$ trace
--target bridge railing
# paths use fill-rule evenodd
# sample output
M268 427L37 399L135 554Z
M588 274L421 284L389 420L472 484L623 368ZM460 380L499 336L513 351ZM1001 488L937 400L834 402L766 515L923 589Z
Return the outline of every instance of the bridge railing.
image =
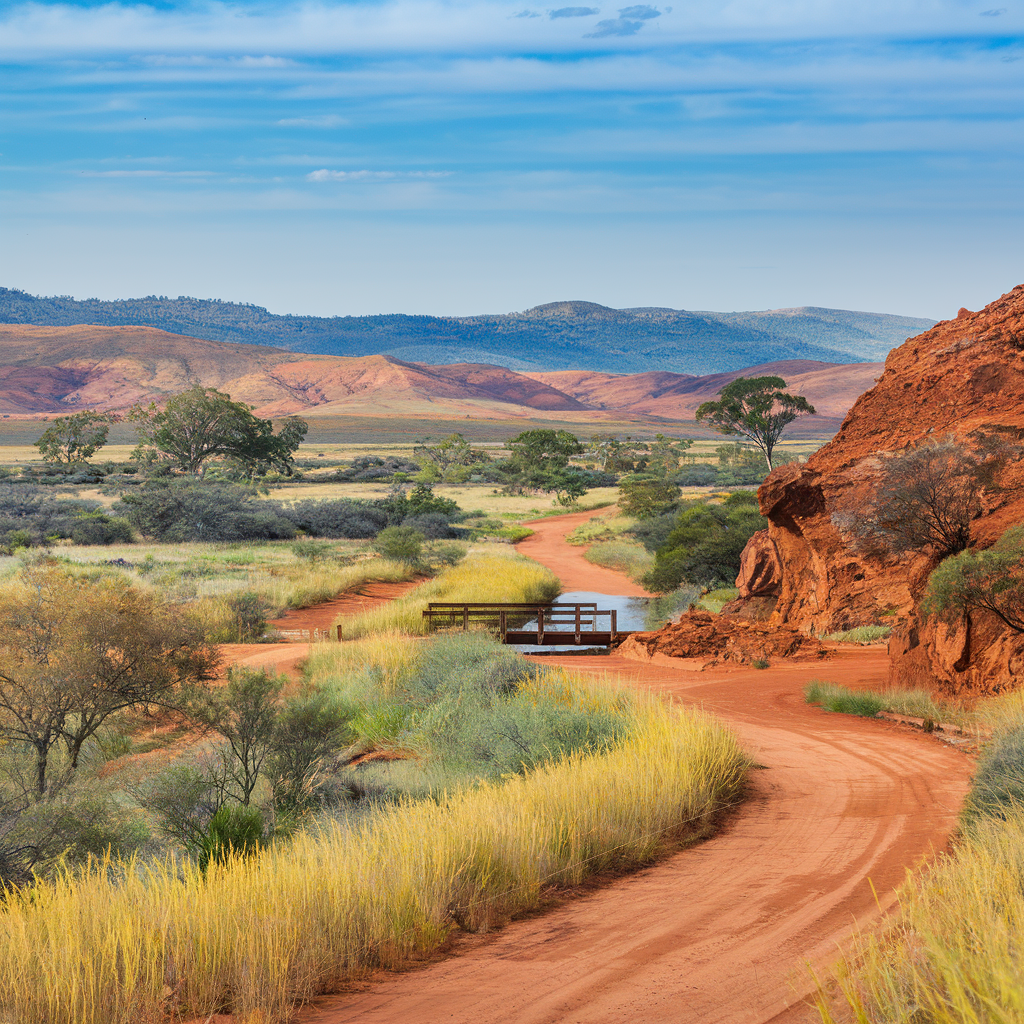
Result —
M503 643L544 646L561 645L589 645L608 646L631 631L618 631L616 609L599 609L596 602L553 603L486 603L434 602L422 613L429 630L441 628L456 629L484 628L497 633Z

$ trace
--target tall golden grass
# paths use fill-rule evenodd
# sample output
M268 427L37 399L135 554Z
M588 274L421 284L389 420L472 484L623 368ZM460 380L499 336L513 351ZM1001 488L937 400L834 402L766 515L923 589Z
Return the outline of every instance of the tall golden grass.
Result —
M281 614L288 609L305 608L337 597L371 582L402 582L413 578L416 570L407 563L373 557L350 565L325 564L297 565L286 575L252 577L244 590L264 597L272 617ZM192 610L209 634L230 628L235 616L230 599L241 591L237 589L230 593L212 594L200 597L191 604Z
M156 1024L174 1010L181 1019L229 1010L251 1024L285 1019L293 1005L378 967L397 967L413 953L437 948L454 928L481 929L537 905L548 885L574 886L595 871L646 862L666 848L707 834L718 811L739 796L748 763L730 733L703 714L676 711L651 698L635 698L635 726L622 744L602 755L574 756L498 785L482 785L441 800L391 806L348 830L338 827L273 846L256 857L215 864L204 874L191 865L166 861L149 867L96 862L87 869L9 893L0 915L0 1018L30 1024ZM564 673L558 686L596 688Z
M1020 943L1024 930L1024 812L1016 811L1005 820L986 819L973 826L955 852L918 876L910 878L899 893L899 915L885 935L866 937L855 952L836 969L841 998L848 1008L839 1015L823 992L818 1006L825 1024L847 1019L850 1010L858 1024L898 1022L913 1024L1008 1024L1024 1020L1024 952Z
M953 851L907 879L898 894L898 914L883 935L868 935L834 968L835 1000L824 987L819 994L819 1009L824 1024L852 1018L859 1024L1017 1024L1024 1021L1024 805L1018 799L1024 768L1020 761L1021 731L1024 727L1024 694L1020 691L981 701L968 719L972 724L995 729L991 746L982 757ZM995 765L987 756L996 752Z
M560 583L553 573L533 560L511 553L489 550L470 552L462 562L389 604L346 618L343 626L345 638L355 638L369 634L394 631L423 635L427 629L422 614L430 601L501 602L515 602L550 601L560 593Z

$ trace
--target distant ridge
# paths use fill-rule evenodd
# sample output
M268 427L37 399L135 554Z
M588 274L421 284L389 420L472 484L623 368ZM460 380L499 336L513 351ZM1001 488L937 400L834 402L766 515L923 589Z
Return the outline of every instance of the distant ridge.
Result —
M626 376L586 370L522 373L491 364L428 365L379 354L357 357L300 354L266 346L251 346L194 339L146 327L0 325L0 415L39 418L84 409L123 412L135 403L160 402L195 383L215 387L252 406L260 416L422 418L433 422L466 420L552 420L593 424L629 422L655 429L661 424L692 420L697 406L738 375L738 371L701 376L655 371ZM801 430L818 435L833 432L853 402L883 370L880 363L838 364L807 360L789 360L745 368L747 375L779 374L814 404L819 414L801 421Z
M394 314L331 318L271 314L264 307L216 300L159 296L121 300L76 300L68 296L41 297L0 287L0 324L51 326L99 325L149 327L205 340L277 347L296 352L345 356L389 355L405 361L434 364L487 363L522 371L584 370L631 374L655 370L700 375L728 372L775 361L806 360L840 364L882 360L890 349L935 324L929 319L813 307L732 313L678 310L665 307L617 309L580 299L548 303L520 312L463 317Z

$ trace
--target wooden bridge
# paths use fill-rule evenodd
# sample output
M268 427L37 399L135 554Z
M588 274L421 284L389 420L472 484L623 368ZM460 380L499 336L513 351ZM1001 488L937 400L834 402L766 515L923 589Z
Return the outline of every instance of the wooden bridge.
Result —
M567 603L482 603L432 602L422 614L430 630L484 628L496 633L502 643L538 646L611 646L634 631L619 631L617 625L617 609L602 610L593 602Z

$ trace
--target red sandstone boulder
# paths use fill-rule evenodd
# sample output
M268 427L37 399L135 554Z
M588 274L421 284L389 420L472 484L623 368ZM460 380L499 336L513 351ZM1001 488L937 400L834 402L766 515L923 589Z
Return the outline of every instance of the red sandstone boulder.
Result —
M689 667L699 670L725 662L748 664L758 660L771 661L781 658L821 659L827 657L828 651L817 639L799 631L739 620L732 616L692 611L655 632L631 634L617 649L617 653L639 660L649 660L661 656L689 662Z

